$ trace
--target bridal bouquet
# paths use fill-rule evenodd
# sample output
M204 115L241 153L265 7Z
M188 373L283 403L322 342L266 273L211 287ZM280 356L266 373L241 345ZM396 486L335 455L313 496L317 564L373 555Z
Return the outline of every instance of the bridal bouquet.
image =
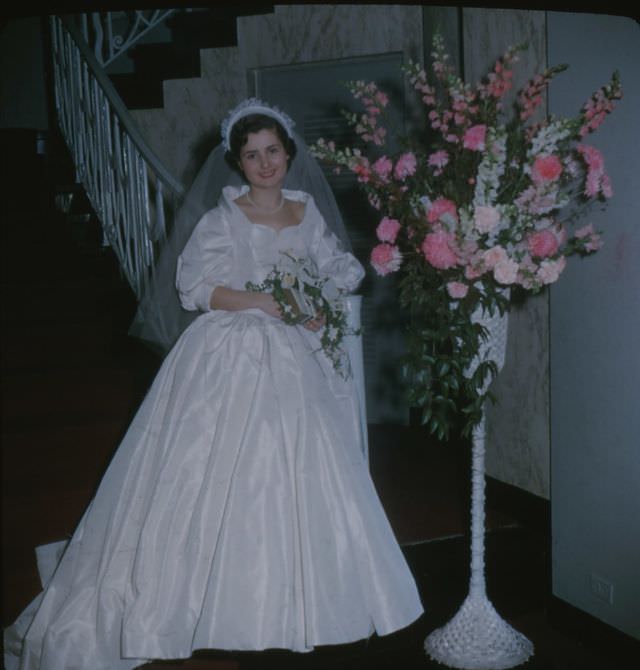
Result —
M341 148L321 138L312 149L315 156L336 168L352 171L380 218L376 230L378 244L371 250L371 263L379 275L400 272L400 302L411 314L406 370L413 404L422 408L424 421L442 440L461 412L467 418L462 433L467 434L480 417L486 381L498 372L490 360L481 364L470 379L464 375L487 333L470 317L479 307L491 313L508 311L511 296L536 292L558 280L569 256L591 254L601 246L600 234L588 223L576 227L582 205L611 198L612 190L601 152L585 140L597 129L622 95L618 74L590 97L574 119L540 115L545 88L566 66L554 66L535 76L516 96L514 113L508 118L503 107L521 47L510 48L482 81L473 87L454 74L441 36L435 36L431 72L412 62L405 71L424 106L424 135L400 140L400 150L392 154L386 147L389 131L386 120L387 95L372 82L357 81L346 84L355 99L364 109L363 113L344 112L359 139L358 146Z
M342 345L346 336L360 334L348 326L346 307L343 295L331 278L318 276L315 266L309 259L301 258L285 253L279 263L273 267L262 283L247 282L246 290L267 292L271 293L279 306L284 322L290 325L300 325L319 316L323 317L324 323L320 333L320 348L332 363L335 370L346 380L352 373L349 358Z

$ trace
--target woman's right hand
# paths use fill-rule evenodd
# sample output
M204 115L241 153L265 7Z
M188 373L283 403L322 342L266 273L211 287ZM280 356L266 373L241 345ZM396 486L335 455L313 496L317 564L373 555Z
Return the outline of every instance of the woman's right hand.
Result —
M282 313L277 302L270 293L255 293L258 300L257 307L267 314L276 318L282 319Z

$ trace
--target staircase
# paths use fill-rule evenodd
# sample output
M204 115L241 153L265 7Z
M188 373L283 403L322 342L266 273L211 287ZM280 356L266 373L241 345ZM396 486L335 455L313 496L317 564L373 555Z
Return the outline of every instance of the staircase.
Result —
M238 5L222 4L212 9L200 8L175 13L164 22L171 36L169 41L144 41L133 47L127 54L133 63L133 73L110 73L110 78L129 110L160 108L164 106L163 82L168 80L196 78L201 76L201 50L237 46L237 17L264 14L273 12L273 6L260 3L243 3Z
M142 345L126 338L126 328L135 308L134 296L119 272L117 261L109 249L102 247L98 223L77 197L69 216L63 216L53 206L54 185L73 172L66 155L36 155L33 131L3 130L2 295L2 345L1 354L3 465L3 546L13 548L4 554L3 589L3 623L7 625L24 606L26 592L34 596L40 590L32 547L70 535L143 394L158 361ZM59 139L56 151L64 152Z

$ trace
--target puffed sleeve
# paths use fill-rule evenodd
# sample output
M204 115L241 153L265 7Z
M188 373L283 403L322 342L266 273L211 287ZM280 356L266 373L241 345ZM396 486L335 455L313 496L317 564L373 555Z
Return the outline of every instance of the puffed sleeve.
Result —
M196 310L211 311L210 298L214 289L227 283L232 268L233 246L229 230L229 223L219 207L206 213L196 226L182 253L178 258L176 284L182 306L187 310L192 311Z
M362 265L351 253L344 250L340 241L327 225L311 197L306 205L312 209L315 221L311 253L321 275L330 276L335 282L336 286L349 292L354 292L366 274Z

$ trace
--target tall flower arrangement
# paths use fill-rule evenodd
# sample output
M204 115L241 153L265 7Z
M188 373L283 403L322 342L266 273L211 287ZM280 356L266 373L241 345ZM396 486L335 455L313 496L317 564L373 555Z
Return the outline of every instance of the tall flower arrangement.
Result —
M430 73L414 62L405 71L424 106L427 135L399 139L400 150L393 153L387 149L390 130L387 118L388 96L373 82L356 81L346 84L355 99L364 109L360 113L344 112L360 140L359 147L340 147L321 138L311 149L316 157L336 167L352 171L379 216L376 231L378 242L371 251L371 262L378 275L400 272L400 302L411 315L406 366L412 404L422 408L424 422L441 438L445 438L462 415L464 435L479 421L489 380L498 372L494 363L485 360L469 375L470 366L487 332L470 317L479 307L491 313L507 311L515 294L537 292L558 280L569 256L591 254L601 247L600 235L589 223L577 227L583 205L611 198L612 190L601 152L587 142L587 136L597 129L622 95L618 74L589 98L575 118L539 117L546 87L566 66L554 66L537 75L517 94L512 115L503 109L521 46L509 48L483 80L472 87L453 72L441 36L435 36Z

